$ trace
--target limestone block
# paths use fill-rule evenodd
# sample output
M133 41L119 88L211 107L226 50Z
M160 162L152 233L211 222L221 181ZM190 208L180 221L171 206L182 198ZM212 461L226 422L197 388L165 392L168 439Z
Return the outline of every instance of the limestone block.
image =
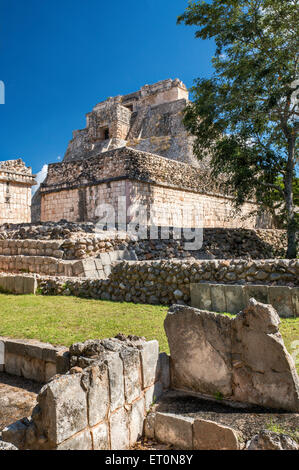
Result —
M45 365L44 378L45 376L45 382L48 382L51 378L55 376L57 372L56 369L56 364L51 362L47 362Z
M131 447L136 443L138 439L142 437L143 432L143 428L145 416L145 408L144 397L143 397L133 403L131 409L129 413L129 426L130 442Z
M244 287L240 285L226 285L225 287L226 307L226 311L227 313L236 314L240 312L245 306L245 302Z
M14 279L14 284L15 282L14 288L14 292L17 294L23 294L24 292L24 277L22 276L15 276Z
M87 418L87 404L86 395L81 385L81 374L60 376L44 386L38 396L38 401L41 411L43 426L47 433L47 435L52 444L57 445L68 439L86 428L88 423Z
M215 312L220 312L222 313L227 312L226 300L225 291L225 286L220 284L212 284L210 285L211 291L211 295L212 311Z
M295 411L299 411L299 381L294 362L292 358L285 348L283 340L279 330L280 319L274 308L270 305L266 305L258 302L254 299L250 299L249 303L245 310L232 321L232 334L233 380L234 386L233 399L244 402L257 404L267 407Z
M290 287L284 286L269 286L269 302L276 310L280 317L284 318L289 317L295 316L293 307L292 290Z
M124 405L125 401L124 390L123 366L123 362L117 353L110 355L107 360L108 370L109 375L110 395L110 408L112 412Z
M214 395L220 392L224 396L230 396L232 392L231 384L232 374L230 353L231 349L230 321L229 317L199 310L189 307L174 305L170 309L164 323L170 349L172 386L176 389L189 390L196 392Z
M100 363L96 365L91 367L86 372L89 376L89 384L87 396L88 404L88 411L89 425L94 426L105 419L108 411L109 401L109 393L108 372L107 365L103 363Z
M159 351L159 345L158 341L154 340L145 343L140 353L142 368L143 388L147 388L155 382L157 378L158 365Z
M292 292L293 308L294 316L299 316L299 288L297 287L298 288L294 288L293 287Z
M163 413L157 412L155 419L155 437L159 442L172 445L178 449L193 449L193 438L192 433L193 419L191 418L181 416L167 413Z
M128 448L130 444L129 433L128 418L126 410L124 408L120 408L120 409L112 414L110 418L110 428L111 446L111 450L124 450Z
M57 374L65 374L70 368L70 359L69 350L67 349L62 349L58 351L57 350L56 359L56 366Z
M36 294L37 286L37 281L35 276L33 277L29 277L27 276L23 278L24 280L24 294Z
M201 419L195 419L193 426L193 448L196 450L239 450L238 434L235 430L227 426L225 426L215 422Z
M72 437L61 443L57 446L57 450L92 450L92 444L91 433L88 429Z
M139 351L132 348L122 349L121 354L120 354L123 361L124 373L125 398L127 403L131 403L140 396L141 392L141 367L140 362Z
M108 450L109 448L109 436L108 425L105 421L91 430L93 442L93 449L96 450Z
M208 310L210 311L212 310L212 306L211 293L210 284L200 283L191 283L190 287L191 301L191 306L197 308L204 310Z
M155 422L156 414L155 412L151 412L147 414L144 424L144 435L146 438L154 440L155 436Z
M264 285L245 285L244 287L245 301L245 305L247 305L249 301L250 297L255 299L259 302L267 304L268 302L269 304L268 295L268 286Z

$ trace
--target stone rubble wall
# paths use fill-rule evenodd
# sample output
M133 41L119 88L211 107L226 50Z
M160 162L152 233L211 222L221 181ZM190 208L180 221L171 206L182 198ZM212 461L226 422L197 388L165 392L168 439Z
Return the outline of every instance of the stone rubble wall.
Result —
M169 358L165 353L159 354L159 346L157 341L146 342L144 338L119 336L106 340L91 340L71 346L69 352L72 369L66 374L55 377L43 387L38 396L38 404L29 419L20 421L9 426L2 431L2 440L15 444L20 449L93 450L119 450L131 448L143 434L144 419L153 402L169 387Z
M177 305L173 305L168 312L164 325L170 349L171 365L171 387L177 390L188 391L213 397L229 399L235 402L254 404L268 408L299 412L299 381L294 361L286 349L279 329L280 319L273 306L260 303L251 297L246 308L234 318L188 307Z
M1 240L28 240L27 248L37 249L39 245L33 245L29 247L30 240L54 242L60 243L59 248L64 251L63 259L79 259L96 256L98 253L128 248L136 252L139 260L154 259L185 258L191 257L200 258L214 258L218 259L241 258L263 259L272 258L283 258L287 247L286 230L270 229L243 229L207 228L203 229L203 245L201 250L185 250L185 241L183 231L181 239L173 239L173 233L170 229L169 239L161 239L161 229L158 230L157 239L150 238L150 228L148 228L148 239L137 240L136 235L120 230L116 232L104 231L95 233L95 225L91 223L72 223L64 221L56 223L52 222L44 223L20 224L6 224L0 227L0 247L16 249L27 245L2 244ZM28 254L22 251L18 254Z
M277 307L282 316L298 314L298 296L299 260L193 260L185 261L175 260L145 261L116 261L117 252L101 253L100 258L77 261L59 261L53 258L39 257L7 257L6 264L0 266L0 270L8 272L0 274L0 288L17 293L26 293L21 276L10 274L14 270L24 271L28 260L28 270L36 273L40 271L36 278L38 292L44 295L71 295L106 300L168 305L179 302L187 305L191 303L192 284L200 284L202 305L224 311L236 310L241 305L241 301L253 293L260 300L266 302L270 299ZM128 259L135 253L119 251L120 257L127 253ZM211 298L211 284L221 284L212 287L214 293ZM12 290L11 277L16 279ZM193 290L193 299L197 296ZM236 292L239 298L234 298ZM14 259L15 265L10 264Z
M170 305L179 301L189 305L191 301L190 284L203 281L208 282L221 282L229 285L239 283L244 284L281 285L298 286L299 260L265 260L261 261L233 260L185 261L173 260L171 261L152 261L134 262L124 261L114 264L109 278L105 280L87 279L40 278L38 282L40 291L46 295L62 294L96 298L104 300L123 301L141 303Z
M55 347L50 344L43 343L33 340L19 340L0 336L0 342L4 351L4 364L0 364L0 371L13 375L22 377L42 383L48 382L51 378L57 374L65 374L69 369L69 364L68 349L64 347Z

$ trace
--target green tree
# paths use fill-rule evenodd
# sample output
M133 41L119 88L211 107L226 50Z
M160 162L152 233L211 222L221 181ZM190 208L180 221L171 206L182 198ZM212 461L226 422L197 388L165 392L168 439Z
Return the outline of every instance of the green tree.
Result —
M296 182L296 166L298 162L298 148L299 112L298 108L299 84L298 70L299 20L298 0L212 0L208 3L202 0L189 2L184 14L178 18L178 22L197 26L196 37L203 39L215 39L216 51L212 60L214 73L211 79L197 79L192 89L194 101L187 107L184 119L186 127L195 137L194 151L199 159L203 159L206 149L211 156L212 174L216 177L223 175L224 180L223 184L234 196L236 205L240 206L250 198L255 198L262 206L274 210L278 201L282 202L281 212L284 216L288 234L287 258L296 258L296 231L298 227L298 220L295 213L294 190L298 191L298 179Z

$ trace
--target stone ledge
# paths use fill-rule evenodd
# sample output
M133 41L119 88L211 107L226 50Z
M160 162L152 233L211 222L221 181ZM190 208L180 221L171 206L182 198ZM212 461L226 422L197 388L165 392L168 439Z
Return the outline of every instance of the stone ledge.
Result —
M215 312L237 314L246 307L250 298L253 297L258 301L267 304L271 304L277 311L280 317L285 318L299 316L299 287L262 285L255 284L245 285L230 285L214 283L206 283L190 283L191 301L191 306L196 308Z

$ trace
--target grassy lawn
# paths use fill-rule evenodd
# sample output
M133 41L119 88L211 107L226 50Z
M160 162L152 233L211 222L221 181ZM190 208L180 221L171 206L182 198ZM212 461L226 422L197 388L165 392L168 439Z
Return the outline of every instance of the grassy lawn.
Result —
M166 336L164 330L163 323L167 313L168 307L127 303L123 303L58 296L19 296L0 294L0 335L20 338L37 339L44 342L68 346L75 342L80 342L89 339L113 337L118 333L130 334L145 336L147 340L155 339L159 341L161 351L169 352ZM282 319L280 329L286 346L290 353L295 352L291 345L292 341L299 340L299 318L294 319ZM299 373L299 353L297 359L297 369Z

